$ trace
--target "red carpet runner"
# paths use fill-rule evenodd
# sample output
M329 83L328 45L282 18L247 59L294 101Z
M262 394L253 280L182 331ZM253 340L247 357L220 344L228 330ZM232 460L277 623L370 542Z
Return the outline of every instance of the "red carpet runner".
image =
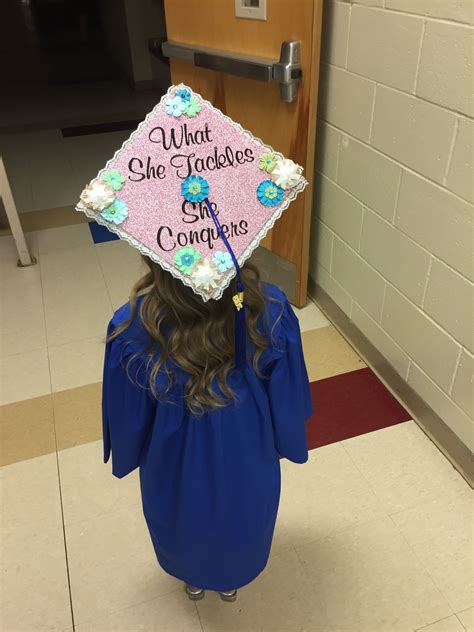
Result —
M402 407L383 384L369 368L366 368L312 382L311 389L314 413L307 426L308 449L312 449L407 421L411 418L410 414Z

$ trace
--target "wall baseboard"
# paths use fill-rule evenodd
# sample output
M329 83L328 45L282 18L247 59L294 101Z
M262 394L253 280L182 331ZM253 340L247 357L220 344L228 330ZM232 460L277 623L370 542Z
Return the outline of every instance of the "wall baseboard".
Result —
M309 282L309 294L314 301L340 333L359 354L396 398L410 413L413 419L427 435L447 457L457 471L463 476L470 486L474 488L474 468L473 456L470 450L435 411L406 383L385 358L322 288L310 277Z

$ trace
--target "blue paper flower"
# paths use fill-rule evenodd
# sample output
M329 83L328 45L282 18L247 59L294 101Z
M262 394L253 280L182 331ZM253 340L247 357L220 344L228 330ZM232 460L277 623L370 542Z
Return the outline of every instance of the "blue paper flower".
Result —
M262 204L266 206L271 207L277 206L282 199L283 198L284 190L276 185L270 180L265 180L258 186L257 191L257 195L258 199Z
M189 273L192 267L197 261L201 259L201 254L192 247L187 246L177 251L174 255L174 260L177 268L185 273Z
M191 97L191 94L189 90L187 89L181 89L176 92L176 96L180 98L184 101L189 101Z
M233 268L234 264L231 256L229 252L225 252L217 251L214 256L214 261L218 267L219 271L223 273L224 272Z
M121 199L116 198L112 204L102 210L100 214L104 219L117 225L122 223L128 216L128 208L126 204Z
M209 183L204 178L195 175L191 175L182 182L181 187L181 192L185 199L192 202L200 202L207 198L209 193Z
M187 101L185 101L178 96L174 96L176 97L166 100L166 113L173 116L177 118L177 117L181 116L186 109L188 104Z
M121 175L118 170L111 170L103 173L101 177L103 181L110 185L114 190L119 190L122 188L125 181L125 177Z

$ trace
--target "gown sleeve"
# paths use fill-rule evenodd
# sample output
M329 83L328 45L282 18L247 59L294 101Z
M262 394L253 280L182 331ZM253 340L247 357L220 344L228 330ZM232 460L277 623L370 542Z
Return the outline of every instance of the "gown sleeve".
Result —
M138 375L138 369L131 365L127 373L127 349L120 337L106 344L103 380L102 407L104 453L104 462L107 462L112 454L112 473L120 479L139 467L141 454L146 445L153 427L156 408L156 401L150 394L149 390L133 381L129 375ZM112 322L107 331L108 336L114 331Z
M305 422L312 416L312 405L309 382L303 354L301 337L298 319L289 303L285 301L283 312L274 335L274 346L268 368L266 372L269 378L266 382L267 393L271 412L276 449L280 455L296 463L303 463L307 461L308 455Z

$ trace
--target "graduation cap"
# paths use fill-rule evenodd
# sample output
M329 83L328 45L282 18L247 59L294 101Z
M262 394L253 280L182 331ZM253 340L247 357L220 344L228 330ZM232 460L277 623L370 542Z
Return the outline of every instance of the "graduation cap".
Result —
M218 300L236 275L237 294L233 297L236 313L236 366L245 366L245 295L240 276L240 269L288 206L307 185L302 173L302 168L244 129L187 86L181 84L169 88L166 94L98 174L83 190L76 208L107 228L183 282L204 300Z

